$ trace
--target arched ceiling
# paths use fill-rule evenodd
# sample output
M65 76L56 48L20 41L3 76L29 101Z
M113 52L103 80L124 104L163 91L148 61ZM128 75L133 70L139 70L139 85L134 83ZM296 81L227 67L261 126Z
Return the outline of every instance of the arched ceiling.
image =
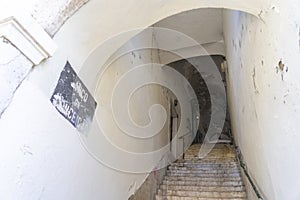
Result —
M188 1L182 0L157 0L145 1L131 0L127 1L115 0L106 1L102 0L90 0L86 5L82 7L68 20L60 10L77 10L76 5L81 6L87 0L58 0L53 3L53 1L45 0L40 1L32 0L22 6L18 0L8 0L3 2L6 5L5 10L10 10L6 8L14 8L15 12L22 8L26 7L25 11L32 11L34 6L35 13L38 13L38 19L42 19L48 20L47 16L57 16L63 20L58 22L56 17L52 23L48 21L44 23L49 25L57 23L62 24L66 20L68 21L63 25L61 30L56 34L55 38L60 49L72 49L72 52L63 51L68 53L67 57L71 58L76 65L82 66L88 55L106 40L114 35L134 29L140 29L136 33L132 32L104 52L102 54L103 61L117 49L142 29L158 22L164 25L168 20L160 21L166 18L178 14L178 16L185 15L183 12L190 11L192 15L197 13L189 10L204 8L225 8L243 11L258 16L261 9L267 2L258 0L246 0L242 1L232 0L192 0ZM210 14L208 10L204 15L211 21L218 20L218 22L208 23L212 25L210 31L203 30L203 38L195 37L203 43L221 38L220 13L215 12ZM196 29L190 29L188 34L195 36ZM201 26L201 23L195 24L199 21L194 21L195 25ZM38 22L44 27L42 20ZM42 6L36 6L37 1ZM182 20L185 20L183 16Z
M187 35L195 40L200 44L204 44L218 42L223 40L223 21L222 23L223 15L223 9L218 9L210 8L208 9L196 9L189 11L184 12L168 17L154 24L155 27L161 27L170 29L178 31ZM159 38L155 38L158 40Z
M173 1L165 1L157 0L144 2L131 0L132 1L101 1L91 0L71 17L58 33L56 38L63 41L71 49L78 51L79 56L73 58L74 62L80 66L84 65L87 56L95 50L108 39L114 36L127 31L132 32L123 37L117 42L106 47L104 52L101 52L101 59L98 58L98 64L104 63L107 58L127 41L144 28L151 26L157 22L163 23L162 19L181 13L185 15L183 12L202 8L227 8L241 10L255 15L259 14L261 3L259 0L245 1L227 0L201 1L196 0L186 1L179 0ZM207 43L221 39L222 26L220 24L221 10L212 12L207 11L203 16L210 18L210 24L213 19L219 20L205 34L201 43ZM190 11L192 15L198 15L196 11ZM195 29L187 34L193 35L195 33ZM136 32L131 31L137 28ZM73 41L75 37L77 41ZM82 46L83 42L86 45ZM67 37L71 35L74 37ZM195 38L199 40L202 38ZM211 34L213 32L216 34Z
M176 31L189 37L196 41L194 44L184 43L179 44L181 45L173 44L171 43L175 40L169 40L170 36L171 35L157 34L156 33L155 38L158 48L166 46L170 47L175 46L169 49L172 53L165 51L160 51L160 58L162 63L166 64L178 60L182 59L182 57L186 58L209 54L210 55L225 55L225 48L223 40L223 9L217 8L207 8L205 9L195 9L190 11L186 11L166 18L154 24L153 27L158 27L170 29ZM197 46L200 45L208 52L201 52L197 51ZM168 41L172 42L166 45ZM199 45L195 45L196 42Z

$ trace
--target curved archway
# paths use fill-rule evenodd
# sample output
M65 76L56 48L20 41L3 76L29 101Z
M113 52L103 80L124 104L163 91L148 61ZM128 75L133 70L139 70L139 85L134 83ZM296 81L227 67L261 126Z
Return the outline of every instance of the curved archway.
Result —
M262 5L261 1L254 2L246 1L241 2L232 0L230 1L216 0L218 1L194 1L184 2L178 1L170 3L138 3L134 2L130 3L126 2L112 2L104 4L103 2L94 1L90 1L73 15L63 26L54 38L59 44L62 49L72 49L73 53L69 53L68 57L69 57L77 67L82 66L87 56L95 49L106 40L113 36L123 32L136 29L140 30L158 22L170 16L178 14L189 10L211 8L222 8L242 11L258 17ZM135 33L133 32L125 37L117 44L106 50L102 55L104 59L106 53L110 55L139 31ZM122 7L122 9L115 13L117 7ZM101 60L98 60L98 64L101 64ZM76 56L72 56L72 54L76 54ZM70 34L74 37L69 37Z

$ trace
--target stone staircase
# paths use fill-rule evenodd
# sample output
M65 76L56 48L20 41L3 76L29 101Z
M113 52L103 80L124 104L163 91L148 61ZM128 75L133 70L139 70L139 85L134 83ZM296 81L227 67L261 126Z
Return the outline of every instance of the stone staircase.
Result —
M185 160L180 159L173 163L168 168L167 173L160 187L156 196L156 200L222 200L236 200L247 199L244 185L242 180L240 168L237 160L233 146L229 144L217 144L211 152L203 159L198 159L198 154L200 147L199 143L189 147L185 154Z

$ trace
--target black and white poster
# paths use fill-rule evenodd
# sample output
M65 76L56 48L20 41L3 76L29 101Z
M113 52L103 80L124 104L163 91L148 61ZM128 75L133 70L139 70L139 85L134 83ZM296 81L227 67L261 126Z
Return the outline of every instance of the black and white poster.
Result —
M97 104L93 97L86 87L77 75L73 68L71 66L69 62L67 62L62 72L61 72L59 80L54 92L51 98L51 102L61 115L62 115L79 131L84 134L88 133L95 111Z

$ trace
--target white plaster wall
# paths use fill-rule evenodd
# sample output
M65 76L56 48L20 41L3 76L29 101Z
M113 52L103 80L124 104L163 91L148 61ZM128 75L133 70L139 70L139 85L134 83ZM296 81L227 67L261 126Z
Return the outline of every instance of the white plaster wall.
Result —
M158 76L154 70L150 69L149 74L145 74L146 72L140 76L134 76L135 81L122 82L122 77L126 76L132 71L145 65L148 68L153 68L153 64L159 63L158 50L145 48L146 49L140 49L143 47L150 47L154 40L152 31L145 31L130 40L113 54L109 60L105 70L99 70L103 73L102 76L98 76L98 81L96 84L95 94L98 104L98 111L96 114L99 120L106 118L105 121L110 132L107 136L111 141L115 145L127 151L130 151L138 153L145 153L157 150L168 143L169 125L169 116L167 116L167 120L160 131L152 137L146 139L129 137L122 128L122 126L117 124L114 118L112 111L105 112L110 106L115 92L115 87L122 85L122 90L130 90L132 83L141 82L149 76L153 77L153 81ZM157 112L151 120L149 113L151 106L158 104L163 106L167 114L170 113L169 108L169 103L170 99L162 86L154 84L143 85L145 86L139 85L137 90L133 91L132 97L122 96L122 98L116 100L117 105L128 101L128 111L133 123L132 125L136 124L138 126L146 126L152 123L156 119L162 119L163 113ZM121 110L117 110L116 114L121 115ZM140 136L138 132L136 136ZM120 120L125 121L125 118Z
M228 67L227 75L232 127L236 141L243 155L250 174L258 186L260 191L265 199L300 199L299 185L300 175L297 171L300 166L300 160L297 156L300 149L299 121L300 117L299 95L300 87L299 74L300 70L299 43L299 27L300 23L299 8L299 1L267 1L258 18L241 12L228 10L224 11L224 30ZM283 70L277 68L281 59L284 64Z
M170 29L183 33L197 41L200 44L215 43L223 40L222 13L222 9L212 8L205 9L196 9L174 15L164 19L154 24L155 27L162 27ZM157 37L157 43L164 43L164 38ZM186 46L182 46L183 49Z
M14 93L23 80L29 73L32 66L32 63L13 46L9 43L4 42L0 41L0 52L1 56L0 61L0 89L1 87L0 94L0 119L2 114L10 103Z
M134 174L121 172L108 167L94 159L86 150L79 132L55 110L50 101L50 96L54 89L57 79L66 59L60 49L48 62L43 64L43 68L36 67L19 88L11 104L0 120L1 148L0 158L6 162L1 162L0 178L0 199L103 199L126 199L136 190L146 177L147 173ZM95 97L101 110L101 105L110 99L110 94L117 79L133 67L150 62L158 63L158 54L156 50L134 51L135 56L130 52L114 62L104 74L104 86ZM161 87L152 86L143 88L132 97L131 104L131 110L133 118L138 124L143 125L149 123L148 112L149 106L155 103L162 104L168 111L168 101ZM167 143L168 139L168 129L169 125L167 121L159 136L143 141L134 140L126 137L118 132L113 132L117 128L112 128L109 136L115 144L127 150L138 152L150 152ZM131 41L121 49L129 50L137 44L152 41L152 35L147 35ZM108 154L113 154L109 149L98 146L99 150ZM37 85L36 78L44 81L44 85ZM110 155L123 162L122 157ZM45 86L50 87L48 91L41 89ZM107 121L108 125L115 126L113 122ZM141 163L131 163L137 166ZM142 79L144 77L136 77Z
M77 131L54 109L49 100L51 94L64 63L56 63L54 64L49 61L50 65L43 68L35 68L33 73L26 79L17 92L12 104L3 116L0 123L1 137L1 159L6 161L1 163L1 186L0 199L97 199L101 198L114 199L126 199L131 193L135 191L145 178L146 174L135 175L131 174L121 173L108 168L95 161L85 150L80 141ZM52 83L49 87L49 94L45 94L41 89L41 85L36 85L34 80L38 76L42 76L43 81ZM154 142L150 143L146 143L152 145L158 145ZM119 63L126 67L125 63ZM158 141L164 143L164 139ZM143 57L148 59L144 53ZM61 53L57 51L57 56ZM117 188L117 192L112 192ZM112 153L108 151L107 154Z
M166 28L178 33L176 34L181 35L183 39L179 38L172 40L168 39L172 36L166 34L166 35L161 34L156 36L156 40L159 47L169 47L168 51L159 51L160 62L167 64L182 59L204 55L225 55L225 49L223 39L223 10L220 8L207 8L205 9L196 9L170 16L158 22L153 25L155 27ZM194 42L188 41L189 39Z

